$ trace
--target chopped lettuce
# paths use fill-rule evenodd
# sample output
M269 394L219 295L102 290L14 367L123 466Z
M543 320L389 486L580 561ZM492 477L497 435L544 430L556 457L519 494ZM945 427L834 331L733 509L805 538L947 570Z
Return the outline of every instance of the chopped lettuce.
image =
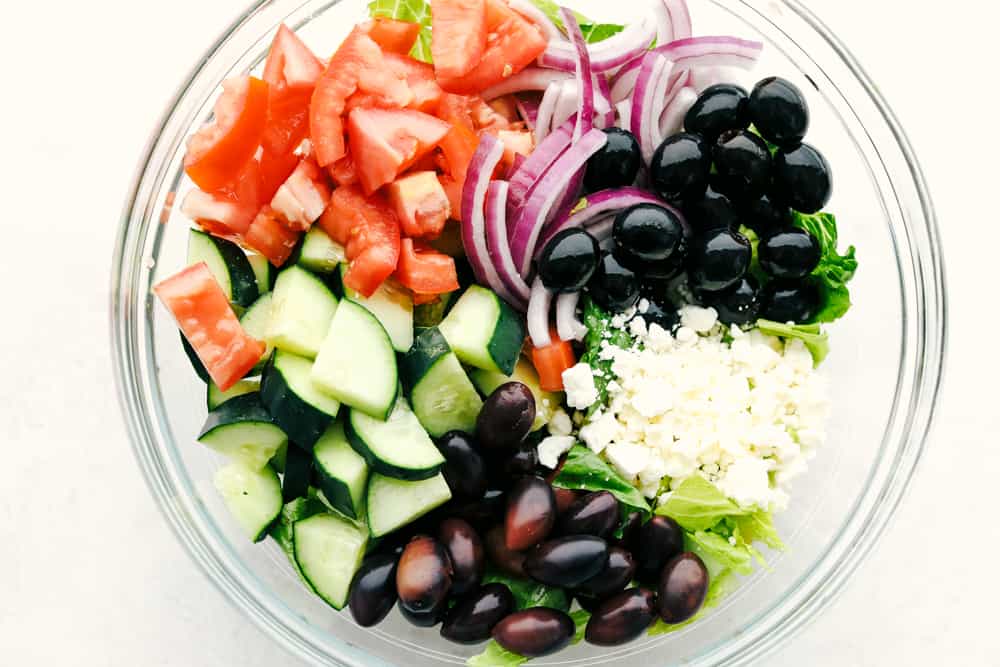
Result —
M822 331L821 325L817 323L812 324L790 325L763 319L757 321L756 326L763 333L787 339L800 339L812 355L815 366L819 366L825 359L829 352L829 338L827 333Z
M489 570L484 577L483 583L502 583L509 588L514 597L518 610L540 607L548 607L568 611L570 604L570 599L566 591L560 588L546 586L531 580L510 576L494 570Z
M649 514L650 508L641 492L596 454L584 446L576 445L569 452L562 468L557 476L553 481L553 485L562 488L590 491L609 491L623 504L623 513L631 511L639 511L645 516Z
M614 376L612 371L613 359L601 359L601 348L604 342L611 346L626 349L632 345L633 339L627 331L612 326L613 315L604 310L591 299L586 297L583 310L583 322L587 329L586 337L584 342L586 351L580 359L581 363L587 363L594 372L594 381L600 398L589 408L588 417L607 405L608 401L608 393L607 388Z
M417 23L421 25L421 29L410 55L417 60L428 63L432 63L431 46L431 10L430 3L426 0L373 0L368 4L370 16Z
M472 657L467 660L468 667L517 667L529 661L529 658L520 655L507 650L500 646L495 640L491 640L484 651L480 654ZM570 644L576 644L583 640L587 623L591 614L582 609L569 613L575 624L576 630Z
M818 240L821 250L821 261L810 277L820 289L821 299L821 306L812 323L832 322L845 315L851 305L850 295L846 284L853 278L858 266L854 246L849 246L842 256L838 250L838 234L836 220L834 214L822 212L810 215L793 212L793 221L795 225L809 232Z
M586 42L595 43L607 39L624 30L624 26L615 24L608 24L596 23L582 14L574 11L581 28L581 31ZM559 3L549 0L531 0L560 30L566 31L561 15Z
M745 515L753 511L741 508L733 501L727 497L714 485L703 477L696 475L686 479L672 491L668 499L657 507L656 514L673 518L685 531L704 531L716 525L722 520L728 517Z

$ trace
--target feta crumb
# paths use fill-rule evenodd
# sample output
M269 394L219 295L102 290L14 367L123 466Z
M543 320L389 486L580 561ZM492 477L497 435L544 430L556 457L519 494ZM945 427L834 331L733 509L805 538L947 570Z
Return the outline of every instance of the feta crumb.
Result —
M567 436L572 434L573 428L573 424L570 417L565 411L560 408L555 411L548 424L548 429L550 434L556 436Z
M554 435L544 439L538 444L537 449L539 463L549 469L555 469L558 465L560 457L571 449L577 441L574 437L567 435L558 436Z
M713 308L702 308L697 306L689 305L681 308L680 313L682 325L691 329L698 333L709 333L718 321L718 312Z
M586 363L579 363L564 371L562 377L566 393L567 403L570 407L578 409L587 409L598 400L598 392L595 385L591 367Z
M618 472L628 479L635 479L648 463L650 452L648 448L634 443L624 442L616 442L608 445L606 452L608 459Z
M647 325L645 320L640 317L635 317L629 324L629 330L632 335L638 338L646 337L647 333Z
M643 314L647 313L651 305L649 301L645 298L641 298L637 305L637 309L639 314Z

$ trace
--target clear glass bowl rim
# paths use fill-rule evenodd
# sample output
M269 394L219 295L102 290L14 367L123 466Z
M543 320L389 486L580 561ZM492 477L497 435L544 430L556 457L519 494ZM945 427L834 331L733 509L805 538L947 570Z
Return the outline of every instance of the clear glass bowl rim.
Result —
M920 209L921 229L906 229L918 239L909 238L915 277L918 335L913 372L913 393L906 402L903 428L898 452L874 505L846 543L842 533L820 567L729 642L710 646L692 665L748 665L773 651L814 619L841 592L852 574L878 543L904 495L922 457L932 427L943 380L948 327L944 267L936 215L925 180L908 138L872 80L839 39L798 0L780 0L780 4L806 23L829 45L858 81L881 116L905 160ZM224 43L249 19L276 1L262 0L253 4L228 27L193 68L175 94L151 136L138 166L124 211L114 251L110 296L111 345L117 393L135 455L151 492L177 538L222 594L286 649L310 663L370 665L378 661L339 639L335 656L328 653L318 640L321 633L290 613L287 607L271 594L254 592L253 575L231 555L224 559L205 537L213 529L186 508L165 467L175 462L165 461L157 447L154 422L137 390L142 364L137 355L138 321L134 316L136 280L143 257L133 250L138 225L149 202L142 202L142 186L163 133L188 89Z

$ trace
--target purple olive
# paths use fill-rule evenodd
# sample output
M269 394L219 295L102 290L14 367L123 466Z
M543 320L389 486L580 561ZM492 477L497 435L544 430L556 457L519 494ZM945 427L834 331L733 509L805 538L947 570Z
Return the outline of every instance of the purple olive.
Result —
M452 571L448 553L440 543L428 536L416 536L405 548L398 564L396 576L396 586L401 606L414 614L423 614L435 609L447 598L452 582Z
M480 537L469 523L460 519L452 518L444 521L439 528L438 537L448 554L452 568L452 582L450 591L451 595L463 595L479 586L485 571L486 563L484 546Z
M503 648L526 657L541 657L558 651L568 645L575 632L575 622L564 612L550 608L538 607L511 614L497 624L493 630L492 636Z
M616 541L618 545L631 552L635 553L638 549L640 541L640 533L642 526L642 514L639 512L631 512L626 517L622 526L622 537Z
M470 435L459 431L451 431L440 438L436 444L446 461L441 471L456 499L477 500L482 498L487 489L487 481L486 466Z
M635 559L631 553L619 546L615 546L608 549L608 560L606 565L598 574L579 585L576 589L577 593L583 596L594 599L604 599L624 590L632 580L637 567Z
M665 622L673 624L684 622L694 616L699 610L704 602L707 593L709 578L706 566L696 554L685 552L672 559L663 569L658 586L658 609L660 616Z
M382 553L367 557L353 579L348 602L350 611L356 623L363 627L371 627L381 622L389 612L397 601L396 582L397 557L390 553Z
M581 608L588 612L593 613L600 607L602 600L579 594L576 594L575 598Z
M509 382L499 387L486 399L477 419L476 434L481 444L488 449L510 449L523 441L530 431L536 417L536 406L534 397L528 387L519 382Z
M608 490L594 493L589 493L580 498L559 517L555 531L559 535L590 535L606 538L613 532L620 522L620 515L619 502Z
M507 547L514 551L524 550L541 542L548 536L554 525L556 517L556 508L555 499L551 486L539 477L525 477L518 481L508 495L508 501L505 519L505 536Z
M608 560L608 545L603 539L590 536L569 536L548 541L531 551L525 561L524 567L527 574L538 582L552 586L573 588L593 577L604 568Z
M515 599L508 587L500 583L492 583L484 586L474 593L459 601L446 615L440 632L442 637L455 643L472 644L488 640L495 625L516 609Z
M632 588L604 601L592 615L586 626L585 639L589 643L601 646L615 646L627 643L638 637L652 624L656 617L655 595L650 591L639 588Z
M523 552L510 550L507 546L503 526L497 526L487 532L485 539L485 546L490 562L504 572L511 575L522 577L526 576L524 565L526 556Z
M458 503L450 505L450 514L466 520L473 525L482 529L493 525L502 520L506 509L506 492L498 488L489 488L481 498Z
M518 477L528 475L534 475L538 465L538 455L536 447L522 447L515 450L504 462L502 468L505 474L509 477Z
M558 515L561 515L571 507L581 495L577 490L567 489L557 487L553 487L553 492L555 496L557 512Z
M400 612L403 617L414 626L426 628L432 627L442 621L447 610L447 600L446 598L433 607L423 612L414 612L406 608L401 600L397 606Z
M654 585L658 581L661 570L668 561L683 551L683 532L679 525L672 518L656 515L644 524L639 533L639 544L635 553L638 565L636 577L638 581Z

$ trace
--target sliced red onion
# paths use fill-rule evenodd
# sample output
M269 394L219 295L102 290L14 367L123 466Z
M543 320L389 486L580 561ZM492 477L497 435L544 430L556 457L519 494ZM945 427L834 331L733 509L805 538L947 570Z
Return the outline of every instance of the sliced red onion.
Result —
M610 85L607 78L604 74L594 74L597 84L597 88L595 92L595 111L597 115L595 122L595 126L601 129L609 128L615 125L616 116L614 107L611 101L611 96Z
M692 24L689 11L685 0L657 0L654 4L654 12L657 24L657 44L666 44L672 41L692 36Z
M564 81L556 81L551 83L544 93L540 104L536 121L535 133L536 145L541 143L550 133L553 127L559 127L553 125L553 116L562 94Z
M686 114L698 99L699 95L693 88L685 86L675 95L665 109L660 119L659 134L664 139L681 131Z
M678 69L685 69L705 67L730 66L749 69L755 65L763 48L763 43L729 36L705 36L679 39L655 48L653 51L664 55L673 62ZM623 66L616 74L612 83L612 99L616 102L628 95L643 62L643 58L638 58Z
M656 149L666 137L678 131L682 125L684 117L693 102L689 104L678 114L679 107L669 114L669 121L666 117L676 97L686 86L690 79L690 74L688 70L673 70L667 74L657 87L656 96L656 103L649 111L650 150L650 161ZM660 94L661 86L664 92ZM666 128L673 128L666 132Z
M607 136L604 132L594 129L587 133L555 162L535 187L525 204L516 223L511 240L511 247L514 260L523 277L528 274L540 233L567 187L584 168L588 160L606 144Z
M527 126L529 130L534 131L536 125L539 109L540 100L524 95L518 95L516 98L516 107L520 116Z
M581 295L580 291L560 294L557 298L556 307L557 334L561 340L566 341L574 340L581 341L586 335L588 330L578 318L576 312Z
M580 200L583 187L583 182L586 171L585 167L579 171L571 180L561 195L553 209L554 213L551 214L546 221L545 228L551 227L555 221L564 219L569 216Z
M661 54L650 52L643 60L636 86L631 118L631 130L639 142L644 163L648 165L658 145L659 122L673 69L673 64Z
M617 114L617 119L616 126L622 129L629 130L631 126L631 119L632 101L628 98L617 103L615 106Z
M565 37L553 21L530 0L509 0L509 5L511 9L525 17L538 26L546 40L565 41Z
M593 72L609 72L635 59L648 49L656 34L656 27L651 21L640 21L627 26L623 31L599 43L588 46ZM576 49L568 42L551 42L537 61L543 67L570 72L576 71Z
M515 153L513 159L512 165L508 171L508 178L519 170L527 159L525 155L519 153Z
M553 237L562 230L578 227L586 227L597 222L600 217L615 214L619 211L639 204L648 203L669 207L666 203L647 191L632 187L619 188L603 190L586 196L586 207L570 215L559 218L549 228L545 229L539 242L539 248L544 248Z
M534 346L538 348L547 347L552 344L549 325L550 315L552 305L553 293L544 286L540 277L536 277L531 288L530 300L528 304L526 322L529 335Z
M577 115L573 138L574 142L578 141L581 136L593 128L594 108L594 78L588 46L584 38L575 14L569 9L562 7L560 13L568 34L575 48L576 58L575 66L578 91L577 100Z
M505 79L500 83L488 89L481 94L483 98L488 101L510 94L528 91L545 91L551 83L573 78L569 73L552 69L545 69L538 67L530 67Z
M553 113L551 125L556 128L567 122L569 118L577 118L578 103L579 97L579 86L575 80L568 80L561 83L561 89ZM576 130L576 121L574 121L574 134Z
M488 286L509 303L522 309L525 305L506 288L490 258L486 238L484 205L492 174L503 157L504 147L502 143L490 134L484 133L481 137L479 145L470 164L462 194L462 238L464 250L478 281Z
M510 193L508 203L508 226L514 226L524 205L535 186L570 145L574 125L568 122L549 135L543 142L538 142L535 149L520 168L510 176Z
M507 234L506 209L510 185L505 181L493 181L489 186L487 194L485 213L486 235L489 257L502 282L509 292L517 297L523 303L527 303L530 296L530 289L518 273L512 258Z

